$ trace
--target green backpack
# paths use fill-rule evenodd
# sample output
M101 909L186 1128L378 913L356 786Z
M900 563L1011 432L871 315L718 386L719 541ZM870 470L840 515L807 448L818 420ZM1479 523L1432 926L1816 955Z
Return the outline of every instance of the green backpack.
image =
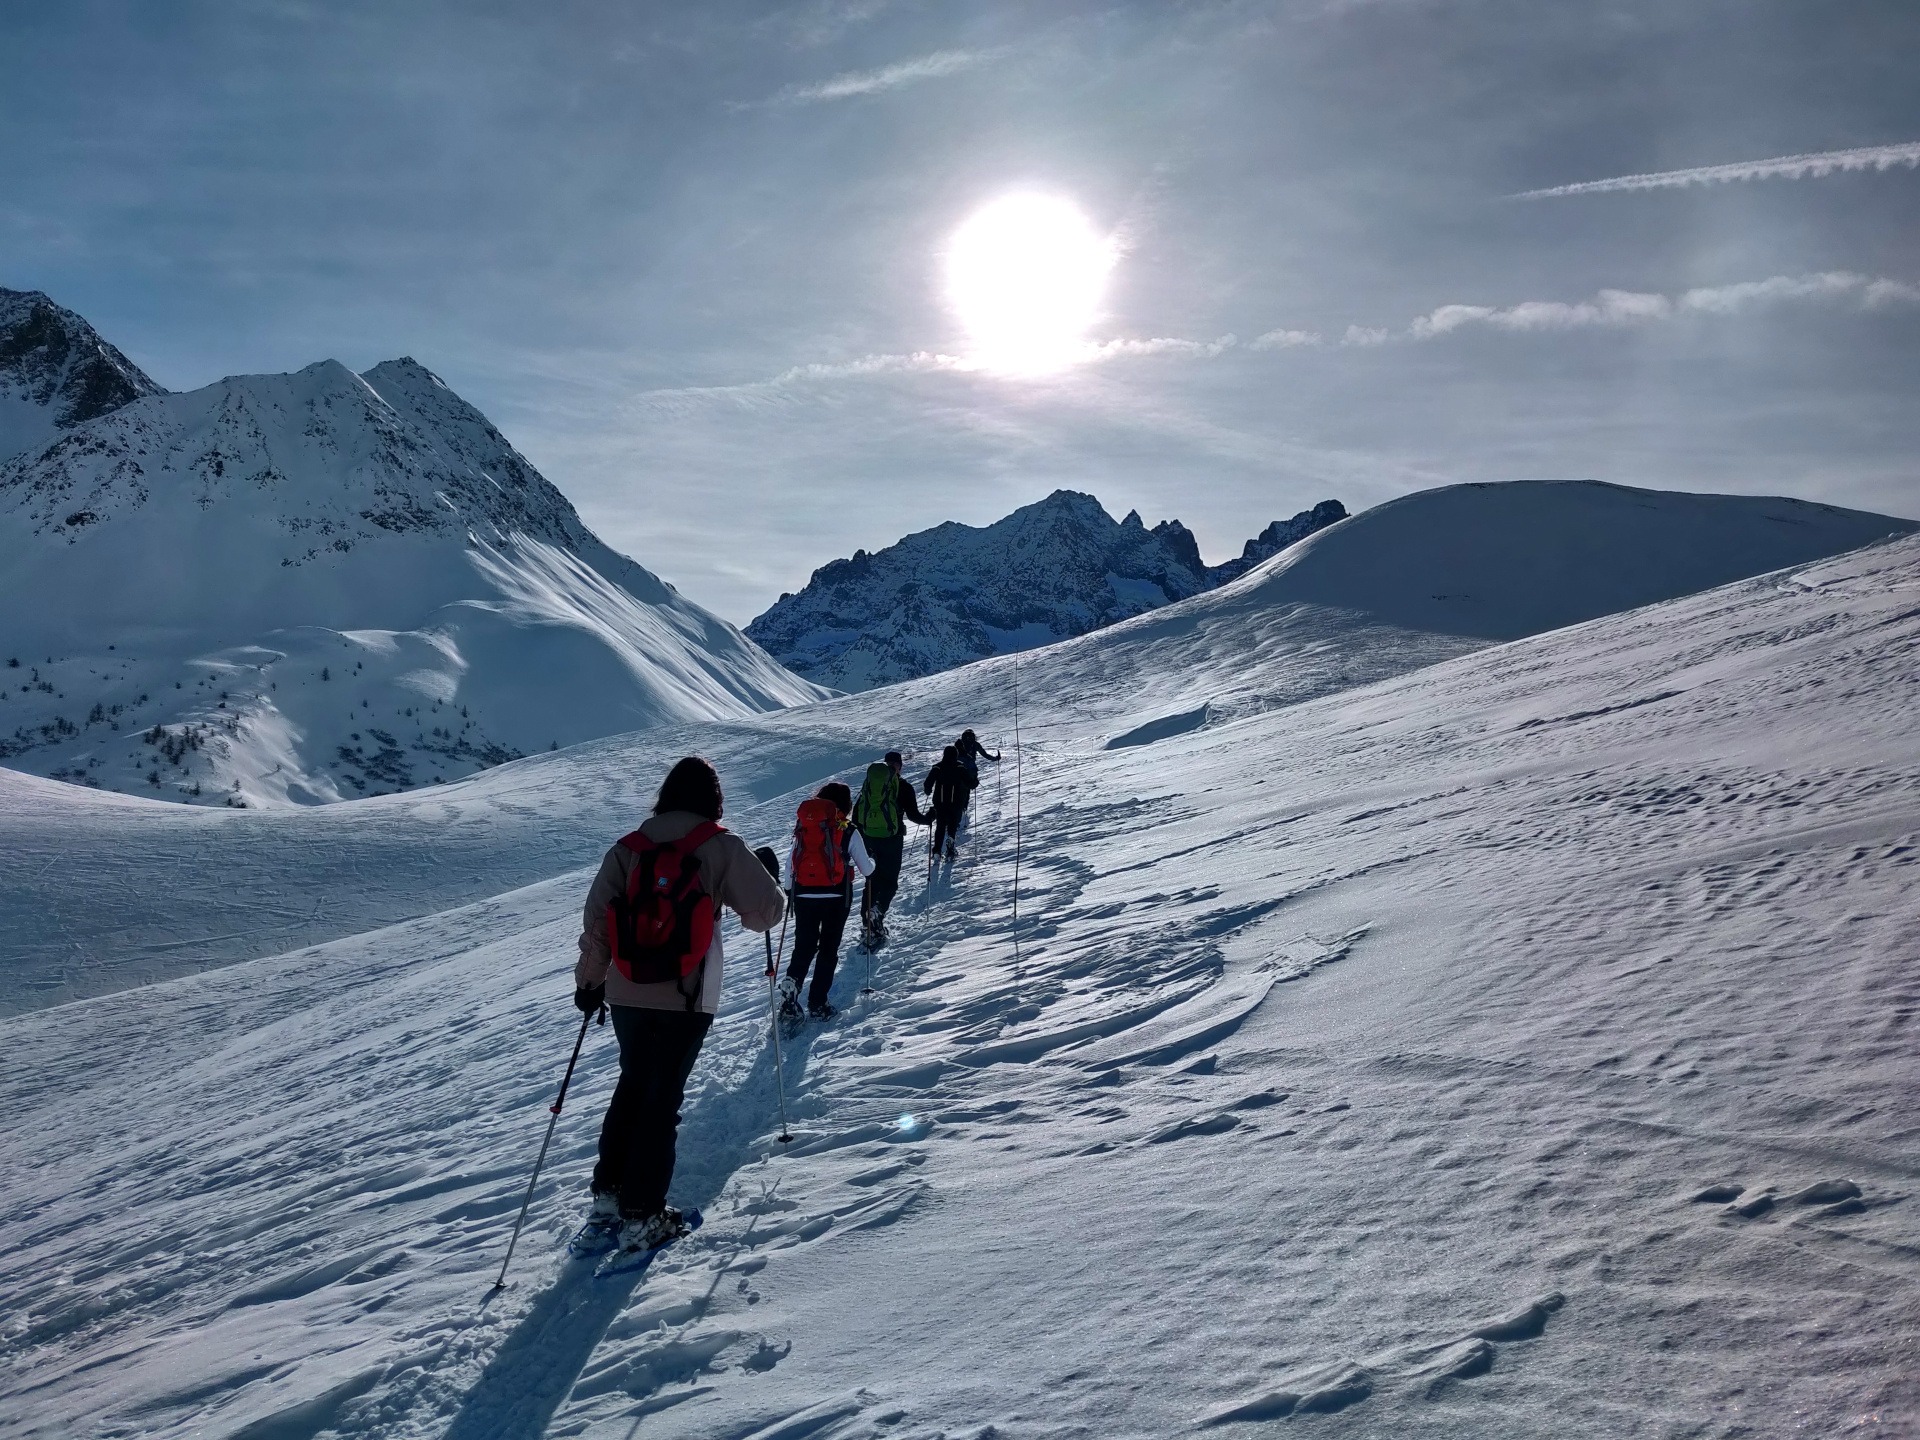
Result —
M902 827L898 796L898 785L889 766L885 763L877 762L869 765L852 813L853 823L863 836L874 838L889 838L901 833Z

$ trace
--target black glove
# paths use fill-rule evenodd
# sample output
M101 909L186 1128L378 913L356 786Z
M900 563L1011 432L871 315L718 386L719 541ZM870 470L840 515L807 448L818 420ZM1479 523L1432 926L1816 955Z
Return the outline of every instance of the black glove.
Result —
M592 1015L599 1011L605 1004L605 984L588 987L577 987L574 996L574 1004L583 1014Z
M755 856L773 879L777 882L780 877L780 862L772 847L762 846L754 852Z

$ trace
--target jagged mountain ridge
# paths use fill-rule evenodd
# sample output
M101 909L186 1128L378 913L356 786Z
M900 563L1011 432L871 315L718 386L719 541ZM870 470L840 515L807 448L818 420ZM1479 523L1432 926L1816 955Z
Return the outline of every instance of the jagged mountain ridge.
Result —
M450 779L529 752L667 722L731 718L823 697L727 624L597 539L568 501L475 410L417 361L401 358L358 375L331 359L287 375L229 377L195 392L144 394L0 465L0 762L60 779L175 798L241 804L327 801Z
M1192 532L1175 519L1148 528L1135 510L1116 523L1095 496L1062 489L983 528L947 522L871 554L864 551L818 568L802 592L786 595L746 627L746 632L794 671L839 689L862 690L1073 637L1215 588L1307 535L1346 516L1338 501L1327 501L1286 521L1276 521L1246 546L1241 557L1218 566L1205 565Z
M0 461L50 442L65 432L142 397L165 392L79 315L58 305L41 292L0 288Z

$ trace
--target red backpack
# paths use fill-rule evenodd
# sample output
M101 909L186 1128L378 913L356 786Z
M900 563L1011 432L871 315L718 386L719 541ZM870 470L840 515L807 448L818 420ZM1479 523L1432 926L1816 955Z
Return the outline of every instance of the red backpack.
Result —
M840 812L831 800L817 797L801 803L797 812L793 866L793 880L796 890L833 890L843 886L846 875L846 857L842 841L844 822Z
M675 842L656 842L637 830L617 842L638 856L624 896L617 896L607 908L609 946L613 965L628 979L640 984L672 981L677 984L701 970L716 929L715 901L700 884L700 863L693 851L724 829L719 824L706 821ZM686 996L689 1010L695 1007L699 986Z

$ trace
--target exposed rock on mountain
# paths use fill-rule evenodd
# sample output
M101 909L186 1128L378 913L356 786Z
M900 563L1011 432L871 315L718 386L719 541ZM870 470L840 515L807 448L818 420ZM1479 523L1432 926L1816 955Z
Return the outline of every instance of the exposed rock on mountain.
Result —
M804 591L784 597L747 627L747 633L796 672L837 688L857 691L1068 638L1212 589L1287 545L1345 516L1337 500L1272 525L1236 560L1214 568L1203 563L1194 535L1176 519L1147 528L1136 511L1115 523L1094 496L1061 490L982 529L948 522L872 554L862 551L817 569Z
M162 389L78 315L57 305L41 292L0 289L0 460L48 443L66 431L142 397L162 393Z
M1338 500L1327 500L1287 520L1274 520L1258 535L1247 542L1240 557L1210 568L1217 583L1223 583L1236 578L1300 540L1347 517L1346 509Z

